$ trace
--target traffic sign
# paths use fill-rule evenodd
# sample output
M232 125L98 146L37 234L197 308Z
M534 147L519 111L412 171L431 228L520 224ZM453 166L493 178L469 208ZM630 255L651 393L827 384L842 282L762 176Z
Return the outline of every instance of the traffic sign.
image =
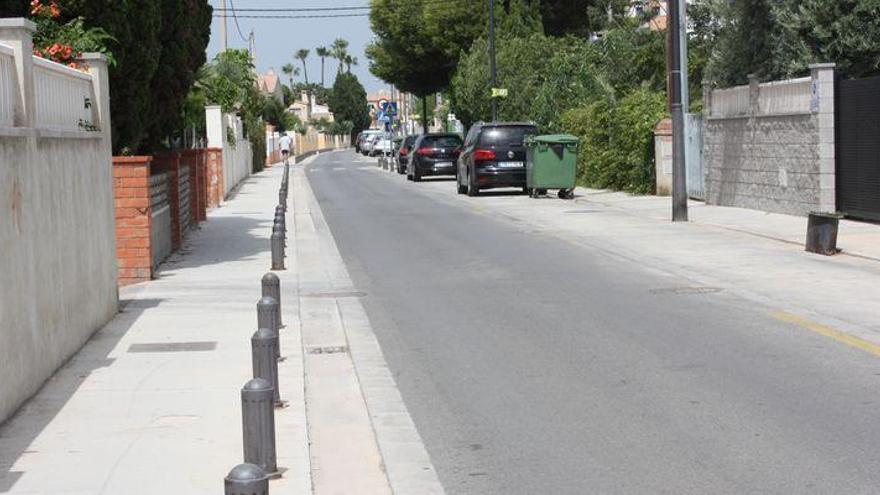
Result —
M389 102L383 100L380 107L385 115L392 116L392 117L397 115L397 102Z

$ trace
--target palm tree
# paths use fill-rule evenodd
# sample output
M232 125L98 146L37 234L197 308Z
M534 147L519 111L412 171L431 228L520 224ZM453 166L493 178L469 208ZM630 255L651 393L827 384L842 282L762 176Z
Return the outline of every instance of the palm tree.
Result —
M350 43L346 40L341 38L337 38L332 44L330 49L332 54L333 58L337 59L339 63L337 74L342 72L344 65L346 56L348 55L347 49Z
M291 91L293 88L293 78L299 75L299 69L292 64L287 62L282 68L282 72L289 77Z
M310 51L309 49L299 49L295 54L295 58L301 61L303 68L305 82L307 86L309 84L307 71L306 60L309 55Z
M325 58L331 55L331 51L326 47L322 46L316 48L316 53L321 59L321 86L325 88Z
M352 65L358 66L358 61L357 57L353 57L350 55L346 54L345 59L345 63L347 67L347 72L350 73Z

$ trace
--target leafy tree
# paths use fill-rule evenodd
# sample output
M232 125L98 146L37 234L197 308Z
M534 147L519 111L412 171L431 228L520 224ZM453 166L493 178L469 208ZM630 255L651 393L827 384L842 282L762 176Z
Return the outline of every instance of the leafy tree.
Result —
M826 62L836 62L839 73L854 78L880 75L880 0L837 0L833 1L811 0L778 0L775 17L783 34L776 39L783 44L780 63L781 72L789 74L805 72L809 63Z
M369 113L365 90L355 75L342 72L337 75L328 102L329 109L334 115L335 120L342 121L348 121L352 123L351 133L353 134L369 127L371 120Z
M211 9L203 0L161 0L161 10L162 26L158 36L161 48L156 69L150 81L151 109L146 118L146 133L140 147L149 150L160 148L163 139L169 136L169 132L181 129L182 119L180 110L190 89L194 83L199 69L206 61L205 49L210 37Z

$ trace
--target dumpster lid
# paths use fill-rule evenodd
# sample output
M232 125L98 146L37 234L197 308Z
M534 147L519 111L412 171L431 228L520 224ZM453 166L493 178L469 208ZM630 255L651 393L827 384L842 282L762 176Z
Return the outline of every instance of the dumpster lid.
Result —
M554 134L552 135L539 135L527 137L526 141L530 141L538 143L551 144L576 144L580 141L577 137L569 134Z

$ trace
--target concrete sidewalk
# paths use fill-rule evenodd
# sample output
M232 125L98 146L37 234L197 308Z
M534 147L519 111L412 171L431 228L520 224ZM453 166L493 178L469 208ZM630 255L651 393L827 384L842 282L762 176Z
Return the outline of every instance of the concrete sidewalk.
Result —
M186 246L164 263L155 281L123 289L121 314L99 332L13 418L0 427L0 493L29 494L221 494L225 474L242 460L240 388L251 376L250 337L256 329L256 303L261 296L260 280L270 267L269 238L283 167L274 167L247 179L223 206L209 213L209 219L187 237ZM421 441L407 413L359 301L350 299L354 289L328 230L302 173L292 171L288 229L287 270L280 272L283 316L280 347L286 359L279 364L281 394L290 406L276 411L278 465L287 470L281 479L271 481L271 493L300 494L429 494L442 493ZM380 420L396 429L373 425Z
M688 205L690 222L757 236L801 246L805 243L807 219L803 217L738 208L706 205L702 202L691 200ZM637 215L667 221L671 215L671 199L667 197L630 195L626 193L582 188L577 188L578 202L586 202L611 207ZM880 262L880 225L867 222L848 220L841 220L839 230L838 247L842 249L841 254L866 258Z

